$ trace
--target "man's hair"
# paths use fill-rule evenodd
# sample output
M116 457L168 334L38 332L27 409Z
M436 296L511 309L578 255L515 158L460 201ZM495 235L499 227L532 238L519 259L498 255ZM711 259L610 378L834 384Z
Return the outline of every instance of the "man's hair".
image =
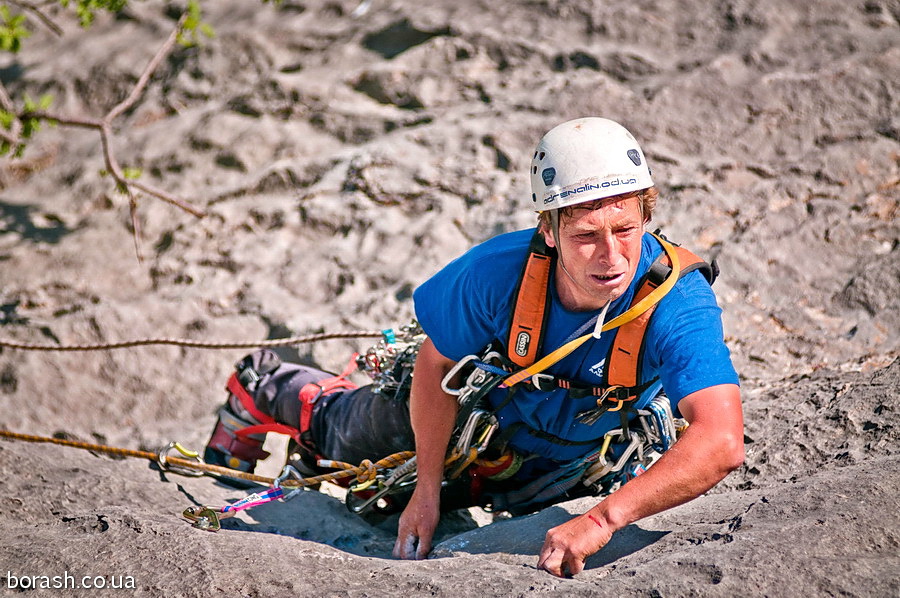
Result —
M659 193L655 186L635 192L626 194L603 198L562 208L559 211L560 220L570 217L575 210L582 209L587 209L592 210L600 208L602 205L635 196L639 198L639 207L644 223L651 221L653 211L655 208ZM550 211L544 211L539 214L539 225L543 227L550 227Z

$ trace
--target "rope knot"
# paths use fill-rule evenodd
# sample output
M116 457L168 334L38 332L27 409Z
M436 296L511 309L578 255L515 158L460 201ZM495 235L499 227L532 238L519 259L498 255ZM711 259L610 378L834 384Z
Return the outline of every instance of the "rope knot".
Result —
M357 481L361 484L375 479L377 474L377 469L372 461L368 459L364 459L357 468L360 470L357 474Z

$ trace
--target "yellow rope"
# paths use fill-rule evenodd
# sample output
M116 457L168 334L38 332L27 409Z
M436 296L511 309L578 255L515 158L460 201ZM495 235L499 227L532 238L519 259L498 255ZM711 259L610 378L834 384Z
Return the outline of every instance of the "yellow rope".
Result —
M623 325L639 317L661 300L676 284L681 270L679 257L673 246L661 237L651 233L660 243L671 262L672 271L664 282L631 308L603 325L600 332L605 332ZM532 365L506 378L502 385L510 387L543 371L563 359L592 337L594 333L588 333L563 345Z
M141 458L153 461L165 469L172 466L221 475L256 482L271 486L276 479L178 457L166 457L162 464L159 453L115 447L51 437L23 434L0 429L0 438L4 438L29 442L54 444L118 456ZM392 454L374 463L366 459L358 466L336 461L323 462L321 466L341 470L307 478L283 480L281 486L287 488L295 488L315 486L323 482L330 482L354 476L362 483L374 478L378 470L398 466L410 459L415 453L411 451L405 451Z

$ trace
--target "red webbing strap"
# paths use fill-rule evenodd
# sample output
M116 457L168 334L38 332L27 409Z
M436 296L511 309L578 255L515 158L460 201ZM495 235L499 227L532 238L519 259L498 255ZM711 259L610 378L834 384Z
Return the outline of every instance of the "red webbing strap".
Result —
M346 379L357 367L357 354L354 353L344 371L335 377L323 379L316 382L307 384L299 390L299 400L301 404L299 427L299 434L305 434L310 428L314 406L321 397L339 389L346 389L350 390L358 388L356 384Z
M527 367L535 362L539 348L547 301L547 295L552 261L551 257L531 251L525 265L517 293L509 336L506 343L508 356L511 361L521 367Z
M638 386L638 373L641 351L647 327L656 306L655 305L637 318L621 326L616 333L606 366L607 377L606 382L609 387L620 386L630 388ZM706 263L703 260L688 250L681 247L675 246L675 250L678 254L681 265L680 277ZM633 305L645 297L658 285L646 279L636 293L631 305ZM667 266L672 266L664 252L659 259Z
M264 424L270 424L275 423L274 418L262 412L256 407L254 399L239 381L235 372L229 378L226 386L229 391L239 399L242 405L255 419Z

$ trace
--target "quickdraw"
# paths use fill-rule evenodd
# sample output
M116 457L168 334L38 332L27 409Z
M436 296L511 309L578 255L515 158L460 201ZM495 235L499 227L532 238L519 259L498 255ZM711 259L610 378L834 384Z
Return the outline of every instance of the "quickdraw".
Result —
M449 394L456 396L460 407L457 422L455 439L451 442L445 462L445 479L452 480L458 478L487 449L498 427L496 418L488 407L486 397L491 391L499 386L507 372L501 369L501 374L473 366L479 357L472 355L459 362L442 380L442 388ZM386 510L385 500L391 495L410 489L416 482L415 458L387 475L378 476L374 484L350 486L346 504L351 512L361 514L371 509ZM456 388L450 386L452 380L456 379L456 375L471 368L460 387ZM402 339L418 336L420 329L413 325L404 329ZM500 353L490 352L483 356L483 362L500 359Z
M592 489L595 494L608 494L615 490L618 486L649 468L669 448L673 445L681 431L687 428L687 422L680 418L674 418L668 399L663 395L657 395L644 409L638 410L637 426L630 429L619 428L609 431L605 436L600 450L590 458L593 463L587 467L582 478L582 484ZM617 444L623 446L616 458L610 452L610 447Z

